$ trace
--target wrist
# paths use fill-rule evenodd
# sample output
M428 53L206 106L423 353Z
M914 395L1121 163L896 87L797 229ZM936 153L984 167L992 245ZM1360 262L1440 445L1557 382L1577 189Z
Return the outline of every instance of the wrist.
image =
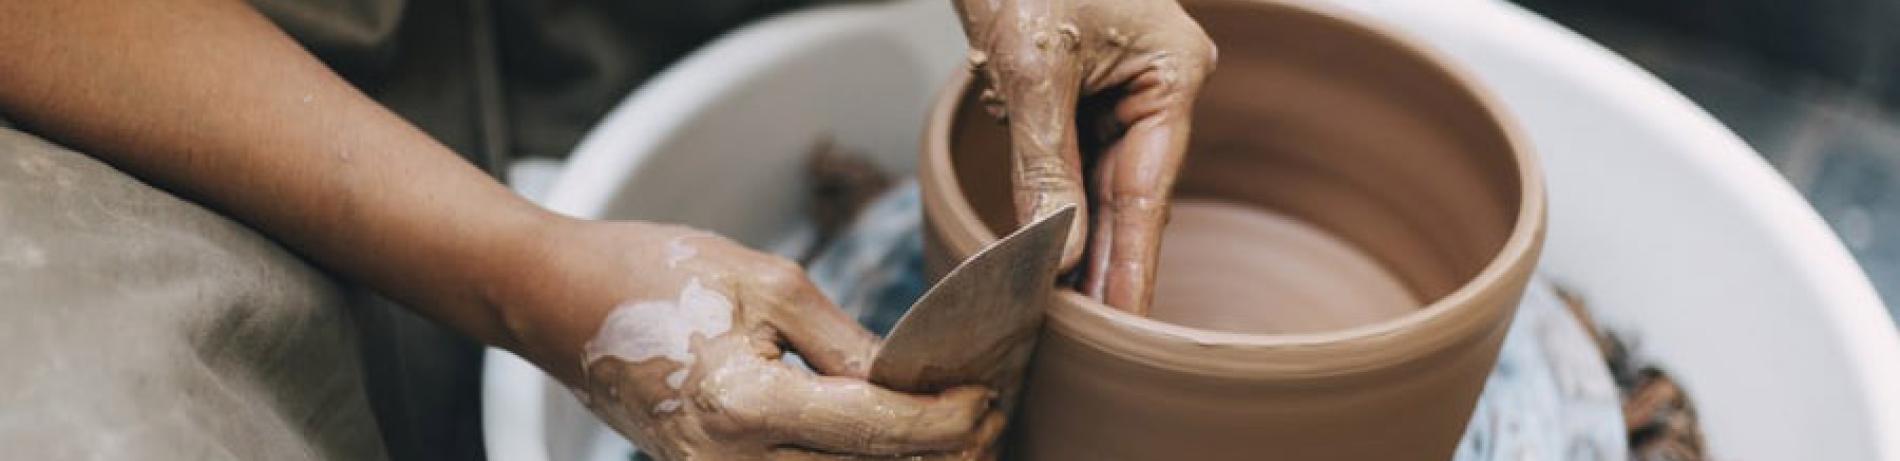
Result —
M544 212L545 216L522 224L507 240L506 263L486 267L475 280L476 290L493 320L493 335L483 342L509 351L539 366L561 381L572 384L579 376L579 361L584 341L592 333L588 300L577 298L582 291L571 285L577 261L586 256L578 254L589 228L600 223L575 219Z
M487 344L522 354L524 335L528 329L526 315L533 312L531 305L541 289L534 280L534 275L544 273L553 265L551 261L565 228L573 226L575 220L537 209L531 210L512 210L495 219L492 233L469 247L453 266L461 270L462 290L474 296L478 308L487 320L477 331L467 332Z

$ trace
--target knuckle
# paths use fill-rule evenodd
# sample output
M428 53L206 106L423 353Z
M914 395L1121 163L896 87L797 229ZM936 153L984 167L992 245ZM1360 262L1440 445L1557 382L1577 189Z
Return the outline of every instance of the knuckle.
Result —
M1022 88L1026 85L1054 80L1072 67L1074 56L1066 51L1057 51L1038 49L1031 47L1017 50L993 55L991 68L1002 83L1002 90L1008 92Z
M1027 185L1047 185L1057 187L1067 188L1071 186L1073 176L1070 164L1059 155L1052 153L1045 153L1041 155L1024 155L1019 158L1019 175Z
M1165 39L1161 47L1177 57L1182 71L1195 75L1204 74L1212 69L1218 58L1218 47L1200 26L1187 18L1183 18L1187 23L1175 29Z
M803 290L807 285L805 271L795 263L783 258L773 256L765 259L756 269L755 282L763 292L776 296L783 296L795 294Z
M1115 185L1116 190L1112 199L1107 201L1107 205L1119 216L1134 218L1159 216L1167 210L1167 202L1161 197L1157 197L1153 190L1127 185Z
M1015 188L1021 199L1032 200L1037 206L1052 208L1079 201L1082 194L1081 187L1067 162L1058 156L1049 155L1045 156L1032 156L1022 159L1016 180Z
M1202 36L1195 42L1196 44L1190 52L1190 56L1199 64L1203 71L1210 71L1217 65L1219 58L1219 53L1218 46L1212 42L1209 38Z
M1179 70L1189 76L1194 80L1198 80L1211 72L1218 60L1218 48L1207 36L1198 34L1184 40L1175 47L1175 51L1180 57Z

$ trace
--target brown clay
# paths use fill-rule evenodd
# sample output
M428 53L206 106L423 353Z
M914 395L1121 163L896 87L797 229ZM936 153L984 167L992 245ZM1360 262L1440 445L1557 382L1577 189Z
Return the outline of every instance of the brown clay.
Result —
M1183 2L1222 50L1220 69L1210 77L1195 106L1195 128L1176 190L1175 222L1166 232L1153 319L1132 315L1069 291L1051 304L1012 437L1019 459L1447 459L1464 429L1542 244L1545 201L1536 162L1495 105L1462 74L1412 43L1348 14L1291 1L1191 0ZM934 272L966 257L1016 223L1009 184L1010 133L988 118L967 77L959 77L937 103L926 133L921 178L927 222L927 257Z
M1349 242L1295 218L1244 204L1187 199L1173 205L1173 217L1165 232L1159 264L1170 269L1158 275L1155 306L1149 318L1183 326L1240 333L1311 333L1344 329L1401 316L1421 305L1402 281Z

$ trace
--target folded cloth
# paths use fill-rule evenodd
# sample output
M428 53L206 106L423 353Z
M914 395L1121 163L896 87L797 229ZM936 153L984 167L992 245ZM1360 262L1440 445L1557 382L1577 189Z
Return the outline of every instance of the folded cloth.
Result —
M1528 286L1501 350L1498 362L1490 376L1454 460L1463 461L1516 460L1571 460L1578 461L1623 460L1629 457L1620 395L1606 361L1585 326L1568 311L1552 284L1539 276Z

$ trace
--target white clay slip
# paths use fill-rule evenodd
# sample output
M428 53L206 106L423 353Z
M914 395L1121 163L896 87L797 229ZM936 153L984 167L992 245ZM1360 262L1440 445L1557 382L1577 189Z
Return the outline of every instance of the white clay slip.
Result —
M692 337L711 338L724 334L731 329L733 304L723 293L703 287L698 278L691 278L675 300L656 300L632 302L621 305L609 314L594 338L585 345L586 365L606 357L611 357L631 363L638 363L662 357L678 364L682 367L665 377L667 386L677 390L682 386L696 357L690 349ZM675 398L658 403L654 410L662 412L675 410L681 405Z

